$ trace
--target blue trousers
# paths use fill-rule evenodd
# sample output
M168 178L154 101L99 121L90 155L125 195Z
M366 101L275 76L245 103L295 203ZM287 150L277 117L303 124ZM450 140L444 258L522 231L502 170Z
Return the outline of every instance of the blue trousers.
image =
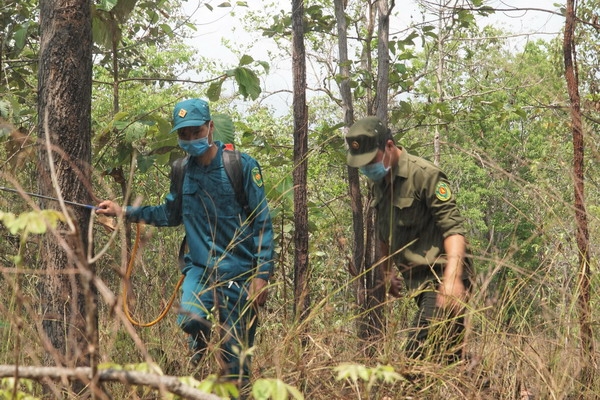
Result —
M237 381L245 384L249 381L250 371L250 356L245 354L248 349L253 346L258 320L254 307L247 300L249 281L239 281L218 282L212 279L209 272L205 268L187 264L183 271L185 277L182 286L181 308L178 317L178 323L182 330L189 335L189 345L194 355L192 360L198 362L206 351L207 344L211 338L211 334L219 334L220 354L224 376L228 379ZM217 321L219 326L213 326Z

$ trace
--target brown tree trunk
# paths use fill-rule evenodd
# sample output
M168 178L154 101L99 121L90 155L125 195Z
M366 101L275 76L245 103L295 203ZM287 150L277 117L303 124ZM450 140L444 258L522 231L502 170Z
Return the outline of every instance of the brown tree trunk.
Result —
M591 277L589 247L589 235L584 193L584 141L578 82L578 73L576 61L576 50L574 36L576 19L575 0L567 0L566 19L563 44L563 49L565 68L565 74L570 101L570 111L574 153L573 164L574 188L574 203L576 226L576 240L579 258L578 270L578 299L581 345L584 364L580 377L580 381L584 388L591 388L594 380L594 347L591 320L590 287ZM586 395L581 390L582 396Z
M45 196L60 197L89 205L92 200L90 180L91 142L91 123L92 47L90 2L85 0L41 0L40 5L40 26L41 32L38 83L38 128L40 140L39 167L39 192ZM68 210L69 223L44 238L41 255L41 267L46 272L40 286L40 303L47 354L45 364L70 367L95 365L90 360L90 352L97 348L97 319L95 291L91 284L93 269L87 264L88 240L88 230L90 219L90 209L79 207ZM78 391L84 387L81 381L71 389ZM56 207L59 203L47 202L45 208Z
M365 230L363 204L358 169L347 166L349 195L352 213L353 242L352 255L348 269L352 276L356 276L365 270ZM347 45L347 26L344 0L334 0L335 13L336 17L338 38L339 68L339 74L343 77L339 86L344 112L344 120L346 130L354 123L354 112L350 82L350 72ZM359 307L359 315L364 316L363 312L366 306L365 296L366 290L366 281L362 277L356 280L357 300ZM361 339L368 341L369 336L368 321L366 317L358 318L358 334Z
M372 341L377 341L385 332L385 319L383 306L386 294L385 287L382 283L384 278L383 273L383 263L376 262L385 255L380 254L376 245L376 230L374 224L374 212L367 212L368 241L367 239L368 256L365 265L374 266L365 270L366 290L366 295L364 308L367 312L367 336ZM380 0L376 3L378 20L377 29L377 75L375 105L376 115L387 127L388 121L389 58L389 15L390 11L388 0Z
M306 103L306 59L304 41L304 28L303 19L304 13L303 0L292 0L293 60L293 87L294 91L293 102L294 124L294 167L293 171L294 193L294 214L295 230L294 235L295 257L294 261L295 307L295 316L301 321L305 319L308 314L310 306L309 285L308 228L307 188L308 123L308 111Z

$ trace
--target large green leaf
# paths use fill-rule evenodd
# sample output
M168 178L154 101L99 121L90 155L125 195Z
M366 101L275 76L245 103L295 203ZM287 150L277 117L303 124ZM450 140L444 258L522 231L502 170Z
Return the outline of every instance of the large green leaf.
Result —
M96 3L96 8L100 10L106 11L110 11L112 9L116 6L117 2L116 0L100 0L97 5Z
M26 44L28 33L29 23L25 23L27 24L23 24L21 28L16 31L14 35L14 54L20 54Z
M220 79L216 81L211 83L207 91L207 96L210 101L217 101L220 97L223 82L224 81Z
M243 67L238 67L233 70L233 74L239 87L239 91L245 99L249 97L254 101L260 95L261 91L260 86L260 82L256 74L251 70L247 68Z
M37 234L42 234L46 232L48 227L55 229L60 221L65 221L64 213L54 210L42 210L38 211L25 212L19 215L15 215L11 213L7 213L0 211L0 220L12 234L16 234L20 232L25 236L30 233Z
M215 128L213 134L213 139L220 141L224 143L234 143L235 138L234 125L232 120L230 116L225 114L213 114L212 117L214 124Z

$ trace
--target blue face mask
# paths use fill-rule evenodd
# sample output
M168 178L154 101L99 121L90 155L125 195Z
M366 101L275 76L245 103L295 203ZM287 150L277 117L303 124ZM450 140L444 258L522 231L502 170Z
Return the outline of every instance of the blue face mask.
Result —
M190 155L195 157L200 156L206 152L211 146L208 141L208 137L204 137L198 139L190 140L186 140L178 139L178 144L184 151Z
M386 153L384 153L384 157L381 161L374 163L368 164L358 169L369 179L375 182L378 182L385 178L389 171L390 167L385 168L383 161L385 159Z
M360 171L369 179L375 182L381 181L388 173L391 167L385 167L382 161L376 162L378 163L369 164L365 166L360 168Z

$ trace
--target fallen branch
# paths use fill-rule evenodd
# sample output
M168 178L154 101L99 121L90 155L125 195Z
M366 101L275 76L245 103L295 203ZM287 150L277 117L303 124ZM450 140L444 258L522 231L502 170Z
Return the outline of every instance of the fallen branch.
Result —
M152 374L133 371L129 371L110 369L98 370L98 381L115 381L140 386L145 386L160 390L166 390L174 394L181 396L186 399L199 400L220 400L220 397L206 393L186 385L181 382L178 377ZM69 368L57 367L17 367L13 365L0 365L0 378L15 377L16 374L20 378L38 380L49 378L54 380L65 379L79 379L83 381L92 381L92 369L88 367Z

